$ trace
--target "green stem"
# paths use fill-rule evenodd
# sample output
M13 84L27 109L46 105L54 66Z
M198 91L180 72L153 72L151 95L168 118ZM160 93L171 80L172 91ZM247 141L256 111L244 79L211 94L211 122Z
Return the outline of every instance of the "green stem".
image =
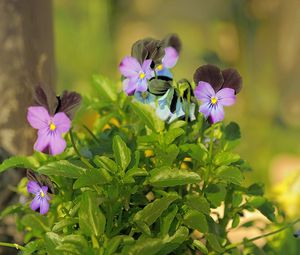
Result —
M230 250L237 247L241 245L245 245L245 243L250 243L262 238L270 236L278 233L287 229L291 227L297 223L300 222L300 218L290 223L283 227L276 230L259 236L249 239L243 241L235 244L231 244L225 247L225 251Z
M0 242L0 246L7 247L16 248L14 249L21 250L25 250L25 247L22 246L18 244L14 243L12 243Z
M83 125L83 127L92 137L99 145L100 143L99 139L93 134L93 133L86 125Z

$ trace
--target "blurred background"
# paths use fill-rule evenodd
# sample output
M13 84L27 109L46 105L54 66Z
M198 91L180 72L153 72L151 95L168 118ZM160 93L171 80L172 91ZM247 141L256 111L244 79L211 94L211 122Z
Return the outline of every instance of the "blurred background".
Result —
M85 95L90 93L91 74L98 73L118 82L120 77L118 70L118 64L125 55L130 55L131 46L136 40L146 37L162 38L170 33L177 33L182 41L183 47L179 61L174 70L176 80L184 77L192 81L192 74L198 66L207 63L215 64L223 68L234 67L240 71L244 81L244 86L235 106L226 109L226 122L234 121L240 124L243 139L237 151L249 162L253 169L248 175L249 182L258 180L265 183L269 197L273 197L283 205L290 217L299 216L300 198L300 32L300 0L190 0L186 1L178 0L53 0L37 1L29 0L26 8L17 0L11 1L3 0L0 4L0 11L4 2L9 5L17 3L15 11L21 11L21 19L15 16L15 23L0 18L0 31L8 27L10 35L13 26L22 26L18 32L23 36L26 30L23 26L22 17L29 21L28 26L35 24L24 45L34 46L36 51L41 47L49 53L46 58L39 56L38 60L28 65L27 61L23 61L25 67L31 66L37 73L38 78L44 72L45 81L55 87L58 93L65 89L76 90ZM26 141L24 146L12 147L12 140L1 142L12 136L12 130L25 125L24 112L26 108L16 106L16 100L7 100L4 82L7 76L13 77L20 66L14 65L15 69L9 75L4 72L8 62L0 62L0 131L0 145L10 154L30 153ZM32 134L23 127L19 132L18 141L27 134L26 139L32 139ZM10 126L2 119L7 120L12 116L14 124ZM20 101L24 100L23 86L17 90L22 92ZM38 67L45 62L46 68L41 71ZM7 113L8 105L16 115ZM11 48L5 44L0 32L0 40L5 47ZM17 113L20 113L19 123L15 124ZM36 6L28 10L29 3ZM22 10L27 8L23 17ZM12 39L16 45L20 42ZM27 79L27 87L31 80ZM19 80L24 81L22 75Z

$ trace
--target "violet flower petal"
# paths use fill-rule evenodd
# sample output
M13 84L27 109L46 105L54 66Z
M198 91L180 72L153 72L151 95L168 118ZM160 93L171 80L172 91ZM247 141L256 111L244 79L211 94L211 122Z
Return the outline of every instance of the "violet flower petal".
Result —
M145 79L141 79L143 80L140 80L136 89L136 91L143 92L147 91L148 86L147 84L147 80Z
M163 67L170 69L171 68L175 66L177 62L178 58L178 54L176 50L172 47L166 47L165 50L165 55L162 59L162 63Z
M52 120L55 125L58 132L60 133L64 133L68 132L71 127L71 121L64 112L60 112L55 114Z
M34 150L38 151L43 152L45 148L49 145L50 141L49 130L47 126L46 128L40 129L38 132L38 137L34 145Z
M37 182L33 181L29 181L27 185L27 190L28 192L33 194L35 195L39 194L41 188L38 184Z
M219 103L225 106L229 106L234 104L236 99L235 92L235 90L230 88L224 88L217 92L216 96L218 99L218 103Z
M141 65L139 63L135 58L127 56L128 57L124 57L119 66L119 69L122 74L123 75L128 78L136 77L142 69Z
M44 215L45 214L48 212L49 208L49 203L45 197L43 198L41 198L40 201L40 214Z
M66 141L62 138L60 133L54 131L51 136L50 143L49 142L50 148L50 152L52 155L56 155L61 153L65 150L66 146Z
M38 195L36 196L35 197L32 201L30 205L30 208L35 211L40 207L41 200L40 199Z
M211 112L210 116L211 116L212 123L215 123L223 120L224 118L224 110L222 105L221 104L217 104L213 106Z
M206 118L210 115L212 108L210 102L205 102L203 103L202 103L199 109L199 113L200 111Z
M136 89L137 79L125 79L125 81L124 79L122 83L123 85L123 90L126 94L130 96L131 95L133 95Z
M198 85L197 86L194 91L195 96L204 103L205 102L210 102L212 96L213 98L215 95L214 89L212 87L209 83L203 81L199 81Z
M145 74L145 78L148 79L152 78L154 75L154 73L151 67L152 60L150 59L148 59L144 61L142 65L142 69Z
M48 112L44 107L38 106L33 106L28 108L27 119L30 124L33 128L38 129L44 128L48 126L50 121L50 117Z

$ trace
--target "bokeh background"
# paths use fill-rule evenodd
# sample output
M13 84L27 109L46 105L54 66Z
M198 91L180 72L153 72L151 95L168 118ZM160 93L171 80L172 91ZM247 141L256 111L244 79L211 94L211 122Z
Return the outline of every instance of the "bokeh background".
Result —
M174 70L176 80L184 77L191 80L194 71L199 65L207 63L217 64L221 67L236 67L240 72L245 83L236 105L226 110L226 121L234 120L240 124L242 133L242 142L238 149L244 159L248 160L253 169L249 176L250 180L259 180L266 183L268 191L278 190L278 183L288 182L285 187L293 188L299 198L300 181L298 175L300 168L300 23L300 2L296 0L212 0L208 1L190 0L186 1L178 0L113 0L88 0L82 1L54 0L54 19L55 51L58 89L75 89L84 94L88 94L91 75L96 72L119 81L118 64L124 55L129 55L132 43L139 39L150 36L157 38L161 38L170 33L177 33L180 37L184 46L179 61ZM291 194L289 189L289 200Z

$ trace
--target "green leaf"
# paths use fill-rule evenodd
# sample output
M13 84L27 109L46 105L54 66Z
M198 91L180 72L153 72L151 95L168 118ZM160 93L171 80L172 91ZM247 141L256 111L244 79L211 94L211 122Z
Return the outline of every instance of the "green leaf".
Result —
M196 210L200 212L205 214L209 214L210 212L210 206L206 199L205 198L200 196L201 195L192 194L194 195L187 195L186 198L187 199L186 204L187 205L191 208Z
M262 196L264 193L264 185L262 184L255 183L246 188L246 194L251 195L258 196Z
M24 216L21 220L21 223L28 228L35 232L39 232L41 233L50 231L50 229L48 225L48 219L36 213L37 214L28 214Z
M169 206L171 203L180 198L178 194L176 193L167 193L163 198L157 199L150 203L141 210L136 213L133 219L136 222L143 222L147 224L149 226L153 224Z
M15 157L11 157L3 161L0 165L0 173L10 168L15 168L13 167L20 168L28 168L33 170L37 169L40 165L36 158L32 156L27 156L29 157L23 156L13 156Z
M62 241L62 239L58 234L51 232L47 232L45 236L45 246L47 253L47 254L52 255L60 255L61 253L56 250L56 247L60 245Z
M93 75L92 79L94 87L95 87L98 93L97 97L101 100L103 100L109 102L113 102L117 100L117 95L115 90L115 86L110 83L107 79L98 75Z
M34 240L36 241L32 241L26 244L25 248L22 253L22 255L31 255L35 253L35 251L41 250L43 245L42 242L44 241L40 240Z
M216 208L216 207L220 206L222 201L224 201L226 193L226 188L225 184L224 184L218 183L220 184L210 184L205 190L205 194L208 200L211 202L212 206Z
M213 163L218 166L226 165L230 165L232 163L237 162L240 158L241 157L237 154L233 154L235 153L223 151L216 154L213 160Z
M173 204L163 213L163 214L161 218L160 231L161 236L163 236L167 235L170 229L172 223L178 211L178 209L177 205Z
M271 221L274 222L276 221L275 213L275 209L273 204L270 201L266 200L263 204L257 207L258 210Z
M216 171L218 178L227 182L233 183L238 185L241 184L244 179L244 178L241 172L237 167L231 166L220 166Z
M173 128L175 129L171 129L165 134L164 138L166 146L167 145L171 144L176 138L184 134L186 132L183 129L179 128Z
M57 246L56 249L56 250L64 253L65 254L77 254L75 255L89 254L88 248L88 244L86 239L82 236L73 234L74 235L69 235L65 236L62 240L62 243Z
M94 168L96 169L90 169L88 170L75 181L73 185L73 188L76 189L83 187L91 186L96 185L102 185L111 182L112 178L110 175L104 168L98 169Z
M57 161L49 163L37 169L37 172L41 174L49 175L60 176L71 178L77 178L79 177L86 172L86 169L71 162L66 160L59 160L61 161Z
M145 169L141 168L134 167L130 169L126 172L126 173L123 179L124 183L134 183L134 181L133 177L140 176L147 176L148 174L148 173Z
M125 142L123 141L121 137L117 135L113 139L113 150L115 159L118 165L121 166L122 170L125 171L131 161L131 150L127 147Z
M187 212L184 216L184 224L188 226L189 228L198 230L199 231L202 233L206 233L208 230L208 224L206 218L204 214L198 211L191 209L187 211Z
M126 238L131 238L134 243L134 239L131 237L124 235L117 235L119 236L115 236L109 240L107 247L105 251L105 255L111 255L116 254L116 252L119 246L124 240Z
M205 243L203 243L199 240L194 240L192 244L192 246L199 250L201 253L206 255L207 253L208 255L208 250L204 244Z
M81 231L86 235L90 236L95 235L95 236L99 236L104 233L106 223L106 219L104 215L100 209L98 204L97 201L97 197L95 193L90 191L86 191L82 194L82 198L81 205L79 211L79 223Z
M224 248L222 248L216 235L212 234L213 233L209 233L205 235L206 238L209 244L213 250L217 252L222 253L224 252Z
M174 144L172 144L165 149L167 150L159 150L159 148L156 152L157 162L158 160L157 166L164 166L172 165L172 164L177 157L179 153L179 148Z
M225 132L224 130L225 135L225 139L228 140L236 140L241 138L241 134L240 129L237 123L233 122L230 122L225 128Z
M78 218L66 218L56 223L55 224L52 229L53 232L57 232L62 230L66 227L76 225L74 224L78 223Z
M124 255L141 255L139 254L146 255L156 255L164 245L162 239L154 238L142 238L138 240L134 243L135 244L125 246L121 254Z
M183 144L185 145L181 145L180 148L183 152L187 152L192 158L202 163L206 161L208 157L208 152L206 147L202 144L198 145L199 144Z
M132 108L136 114L138 118L142 120L146 126L147 125L152 131L157 132L161 132L164 128L164 122L157 117L155 112L154 109L147 105L145 105L139 102L133 102L132 104Z
M98 156L97 154L93 160L94 163L99 167L101 167L112 173L116 173L118 170L118 166L114 161L109 158L105 156Z
M239 225L240 221L240 216L238 214L234 214L236 215L233 217L232 226L232 228L235 228Z
M200 176L196 173L185 170L173 169L169 167L160 167L162 168L157 168L151 171L150 172L150 178L148 178L149 183L154 186L163 187L170 187L180 185L192 184L199 183L200 181Z

